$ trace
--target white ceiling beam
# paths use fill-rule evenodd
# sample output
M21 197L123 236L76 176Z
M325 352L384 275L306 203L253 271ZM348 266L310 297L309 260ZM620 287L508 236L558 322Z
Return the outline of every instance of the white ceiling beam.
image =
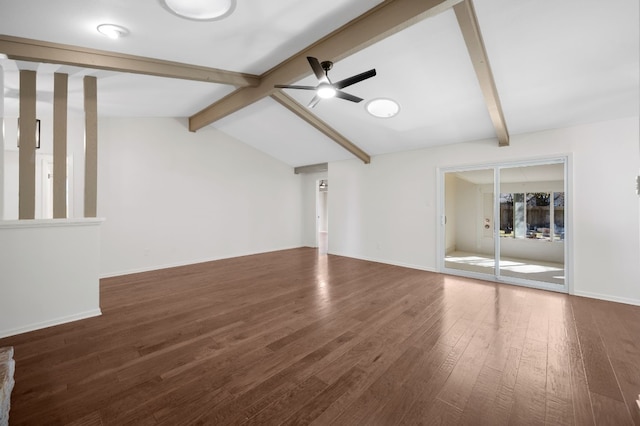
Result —
M258 86L259 78L253 75L163 60L111 52L49 42L3 35L0 35L0 53L6 54L9 59L69 65L85 68L99 69L172 78L232 85L237 87Z
M465 0L453 7L461 30L487 106L499 142L499 146L509 146L509 135L498 93L481 33L473 4L471 0Z
M322 60L337 61L355 53L429 16L435 15L459 3L462 0L387 0L315 43L281 63L261 76L260 84L255 87L245 87L237 90L190 117L189 122L189 130L195 131L276 92L274 84L291 84L312 73L306 56L312 56Z
M271 94L272 98L328 137L352 154L361 160L366 164L370 164L370 156L365 152L346 138L310 112L310 110L297 102L292 98L280 90Z

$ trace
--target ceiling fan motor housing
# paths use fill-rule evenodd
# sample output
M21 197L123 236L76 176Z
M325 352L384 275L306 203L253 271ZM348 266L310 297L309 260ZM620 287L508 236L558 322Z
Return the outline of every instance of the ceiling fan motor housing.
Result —
M330 70L331 70L333 66L333 62L331 61L324 61L320 64L325 73L326 73Z

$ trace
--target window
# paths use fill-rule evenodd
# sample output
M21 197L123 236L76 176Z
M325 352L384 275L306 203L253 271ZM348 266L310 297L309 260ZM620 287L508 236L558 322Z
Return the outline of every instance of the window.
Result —
M514 238L553 241L564 241L564 192L533 192L529 193L500 193L500 236L506 238Z

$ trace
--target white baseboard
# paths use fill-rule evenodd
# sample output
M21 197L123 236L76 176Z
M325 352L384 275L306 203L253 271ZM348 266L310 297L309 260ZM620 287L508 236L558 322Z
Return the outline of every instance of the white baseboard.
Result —
M144 267L131 269L113 272L101 273L99 278L108 278L132 274L148 272L177 267L193 265L208 262L233 258L254 255L299 248L302 246L296 246L294 247L288 247L269 250L262 252L253 252L236 254L228 256L208 258L195 259L172 263L155 265L145 266Z
M0 338L3 338L15 335L37 330L53 326L58 325L102 315L100 308L99 309L92 310L71 315L57 318L41 322L6 330L0 330Z
M578 291L574 291L572 294L576 296L580 296L590 298L597 299L614 302L627 304L631 305L640 306L640 300L636 299L613 296L604 294L589 292Z

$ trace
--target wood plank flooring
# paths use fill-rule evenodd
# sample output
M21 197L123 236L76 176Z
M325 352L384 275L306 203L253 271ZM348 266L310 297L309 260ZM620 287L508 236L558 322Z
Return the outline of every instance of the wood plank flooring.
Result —
M315 249L301 248L101 280L102 316L0 340L0 346L15 346L16 384L12 397L11 425L234 425L238 424L395 425L431 424L456 425L640 425L640 412L634 402L640 392L640 307L612 303L438 274L329 255L319 255Z

